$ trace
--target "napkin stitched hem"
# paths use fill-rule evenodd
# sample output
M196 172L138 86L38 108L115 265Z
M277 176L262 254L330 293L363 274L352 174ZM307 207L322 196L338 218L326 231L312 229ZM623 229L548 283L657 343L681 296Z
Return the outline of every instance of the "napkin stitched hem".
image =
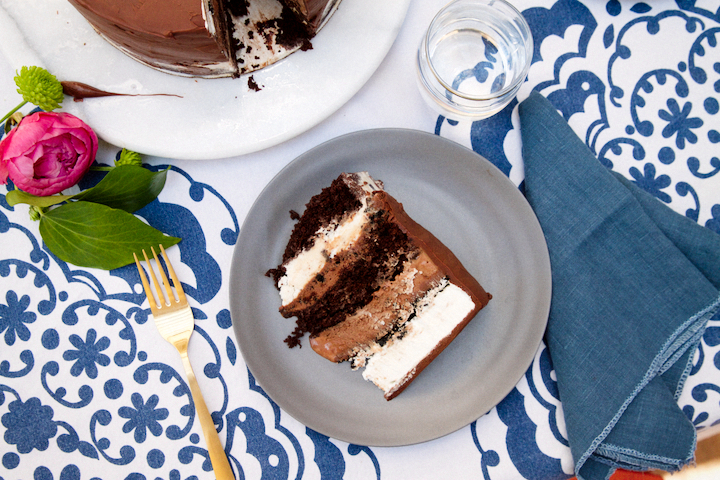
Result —
M636 450L605 443L599 446L595 453L602 455L597 457L599 461L615 468L622 468L628 470L634 470L638 471L647 470L647 467L657 469L666 469L668 464L676 465L680 467L682 462L676 459L666 457L657 455L648 455ZM636 458L641 458L647 461L647 465L642 467L637 465Z
M687 379L693 366L694 355L691 355L689 358L680 378L675 392L673 398L677 401L680 397L684 388ZM707 320L702 330L704 335L704 331L707 327ZM696 349L697 347L697 343L695 346L691 346L691 348ZM712 315L709 317L712 318Z
M579 475L580 470L590 456L595 453L598 460L615 468L628 468L638 463L631 461L639 459L644 460L649 467L665 469L672 465L677 470L692 462L696 441L696 436L685 459L672 459L654 455L649 455L629 449L614 447L606 444L600 445L614 427L630 404L640 392L652 379L666 371L675 362L691 347L696 347L702 336L708 321L720 307L720 296L709 305L694 315L680 326L670 337L654 360L645 376L618 411L611 421L595 439L576 464L575 473ZM691 355L678 384L678 389L674 394L676 399L681 391L689 373L693 359ZM653 460L664 462L654 464Z

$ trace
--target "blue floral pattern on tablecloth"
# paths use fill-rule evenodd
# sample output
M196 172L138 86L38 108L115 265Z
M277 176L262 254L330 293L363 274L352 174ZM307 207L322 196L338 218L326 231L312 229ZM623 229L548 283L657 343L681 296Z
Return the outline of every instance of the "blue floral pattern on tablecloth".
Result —
M134 265L108 272L88 271L66 264L46 251L25 206L10 207L0 195L0 342L0 480L160 479L169 480L212 479L211 466L179 356L156 332ZM536 43L532 68L519 99L535 88L548 97L604 165L626 176L677 211L720 234L720 154L720 68L718 3L701 1L649 2L552 0L515 2L531 24ZM192 304L197 324L189 350L198 378L237 479L276 478L403 478L384 461L386 450L335 441L304 427L279 409L254 380L238 350L227 305L229 262L241 223L221 192L173 165L168 180L169 188L138 214L150 224L184 241L168 252ZM462 469L483 480L570 478L572 471L561 406L547 349L541 345L529 370L503 402L468 427L429 444L438 451L461 451L467 461ZM466 143L494 163L522 188L522 167L519 151L510 146L519 137L515 102L501 114L484 121L459 125L438 117L436 133ZM698 427L706 427L720 420L720 386L696 379L713 378L720 366L720 319L713 319L707 329L681 400L682 408ZM394 458L412 460L425 446L393 449Z
M0 416L4 441L0 459L9 479L18 474L37 479L123 478L132 479L161 478L170 480L212 478L211 465L178 354L157 333L134 265L107 272L81 270L62 262L42 247L36 224L30 223L26 206L11 207L0 198L0 234L4 245L14 245L14 250L0 260L0 290L6 292L0 303L0 332L3 344L0 365ZM183 289L194 300L195 331L190 346L190 357L210 359L207 363L195 366L203 390L208 392L209 405L237 478L299 478L308 470L333 476L351 463L362 463L373 478L380 477L379 464L370 448L351 445L345 446L349 461L333 441L300 425L281 411L255 382L239 355L223 286L223 270L215 258L230 258L239 229L238 219L227 202L210 186L197 182L177 167L171 167L172 189L185 191L180 201L167 202L161 197L137 213L162 231L184 238L182 244L168 252L183 281ZM46 452L64 461L46 463ZM294 431L285 426L286 421L296 426ZM315 462L313 469L307 469L307 462Z

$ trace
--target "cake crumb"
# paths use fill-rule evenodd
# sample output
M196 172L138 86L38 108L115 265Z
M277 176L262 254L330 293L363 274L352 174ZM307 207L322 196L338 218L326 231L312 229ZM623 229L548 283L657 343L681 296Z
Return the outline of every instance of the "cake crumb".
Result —
M248 79L248 87L252 90L256 91L256 92L261 90L261 88L255 81L252 75Z

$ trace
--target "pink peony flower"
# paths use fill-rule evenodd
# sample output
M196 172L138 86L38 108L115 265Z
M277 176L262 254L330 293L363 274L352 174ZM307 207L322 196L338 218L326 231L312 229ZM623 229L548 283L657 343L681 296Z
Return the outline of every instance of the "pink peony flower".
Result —
M59 192L76 184L94 161L98 147L98 138L91 128L78 118L68 113L44 112L37 112L24 118L0 143L0 184L6 184L8 176L16 187L28 193L39 196L48 196Z

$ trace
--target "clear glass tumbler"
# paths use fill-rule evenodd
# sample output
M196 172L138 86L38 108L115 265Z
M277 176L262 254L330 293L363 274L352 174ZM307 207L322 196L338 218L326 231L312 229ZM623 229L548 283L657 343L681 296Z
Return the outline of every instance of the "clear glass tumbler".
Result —
M516 95L527 75L533 56L533 41L529 26L520 12L505 0L454 0L440 10L431 23L420 45L417 57L418 79L420 90L428 104L445 117L456 120L468 119L475 120L489 117L503 109Z

